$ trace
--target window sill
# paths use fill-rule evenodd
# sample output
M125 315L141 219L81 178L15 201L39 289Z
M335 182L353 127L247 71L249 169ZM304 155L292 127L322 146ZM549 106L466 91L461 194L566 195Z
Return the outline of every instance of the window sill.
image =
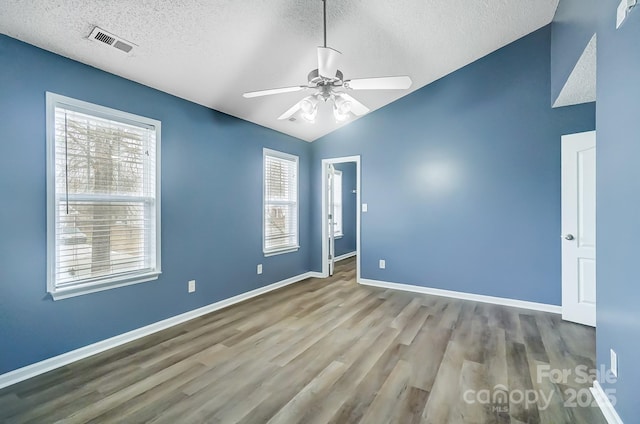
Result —
M299 245L295 247L287 248L278 250L264 251L263 250L264 256L264 257L268 257L283 254L295 252L299 250Z
M341 234L339 235L334 235L334 239L337 239L335 240L343 238L343 235Z
M157 280L161 272L154 271L149 273L132 275L127 277L114 278L84 283L66 287L59 287L49 291L54 301L60 300L68 298L97 292L135 284Z

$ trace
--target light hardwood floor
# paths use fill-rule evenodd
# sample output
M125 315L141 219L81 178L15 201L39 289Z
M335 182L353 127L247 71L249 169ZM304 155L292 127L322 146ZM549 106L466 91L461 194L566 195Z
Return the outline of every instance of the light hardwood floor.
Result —
M335 276L329 279L311 279L216 312L1 390L0 395L0 422L5 423L216 423L495 423L606 423L596 407L565 407L564 403L589 384L578 384L573 377L556 383L547 378L538 378L538 366L571 371L581 364L594 369L595 330L563 321L556 315L487 304L358 286L354 280L354 259L339 262ZM533 392L552 398L547 408L542 400L528 405L520 400L520 394L533 400ZM510 399L505 403L491 403L496 392L504 391Z

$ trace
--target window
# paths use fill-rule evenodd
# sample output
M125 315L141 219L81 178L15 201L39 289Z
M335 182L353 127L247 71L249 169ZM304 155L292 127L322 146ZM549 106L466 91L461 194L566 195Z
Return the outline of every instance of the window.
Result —
M342 172L335 169L333 177L333 200L334 208L333 217L334 233L334 237L343 237L343 221L342 217L343 213L342 200Z
M266 256L293 251L299 249L298 240L298 157L264 148L264 199L263 250Z
M160 273L160 197L159 172L160 122L47 92L47 212L48 274L47 287L54 299L59 299L135 283L156 279Z

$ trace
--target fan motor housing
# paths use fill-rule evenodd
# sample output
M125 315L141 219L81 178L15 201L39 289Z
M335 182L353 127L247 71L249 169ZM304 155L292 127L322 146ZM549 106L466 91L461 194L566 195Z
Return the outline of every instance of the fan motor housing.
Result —
M325 85L339 85L343 80L343 73L339 70L336 71L336 76L333 78L329 78L319 75L318 69L313 69L308 75L308 81L310 85L316 85L320 86Z

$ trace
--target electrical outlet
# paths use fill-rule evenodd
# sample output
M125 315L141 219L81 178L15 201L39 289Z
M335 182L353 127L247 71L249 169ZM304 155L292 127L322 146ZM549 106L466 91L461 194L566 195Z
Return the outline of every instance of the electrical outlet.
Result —
M386 261L382 259L380 259L379 262L379 268L381 269L385 269L386 265Z
M362 206L362 211L363 213L368 211L368 205L367 203L363 203Z
M262 264L258 264L257 267L257 274L262 274L263 270L263 268Z
M610 357L611 355L610 367L612 374L616 377L618 377L618 363L617 356L616 352L612 349L610 349Z
M189 281L188 282L188 292L191 293L196 291L196 282L195 280L191 280Z

